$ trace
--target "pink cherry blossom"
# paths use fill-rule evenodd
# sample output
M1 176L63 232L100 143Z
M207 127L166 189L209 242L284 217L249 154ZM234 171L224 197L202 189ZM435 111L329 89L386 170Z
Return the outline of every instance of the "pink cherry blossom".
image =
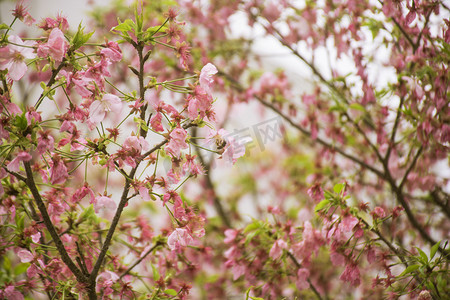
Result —
M107 270L98 275L97 278L97 284L96 288L98 293L99 291L103 289L103 293L105 297L113 293L113 289L111 287L118 279L119 281L119 276L115 273L111 271Z
M22 151L16 155L16 157L7 165L7 169L13 172L19 172L20 168L20 162L22 161L26 161L24 162L30 161L32 157L28 152Z
M42 155L45 151L52 151L54 148L54 139L52 135L51 135L49 131L41 131L40 134L39 138L37 140L38 144L37 146L37 150L38 154Z
M141 151L146 151L150 149L150 145L149 144L144 138L140 136L141 137L133 136L129 136L131 137L127 137L123 144L123 148L127 150L135 150L139 153L141 153Z
M202 119L206 116L206 112L211 109L213 100L210 94L201 86L196 86L192 95L189 96L186 100L188 103L188 116L192 119L196 119L199 115Z
M48 41L44 44L40 45L37 52L40 57L45 57L49 56L57 62L61 62L66 54L69 45L64 36L63 32L58 28L53 28L49 36Z
M118 42L116 42L111 41L107 43L107 47L102 49L100 52L102 56L106 57L108 59L113 62L116 62L121 60L122 58L122 52L117 43Z
M8 69L8 75L11 79L16 81L22 78L28 69L24 59L32 59L36 57L35 50L29 47L34 46L34 42L30 41L23 42L21 38L13 35L8 38L8 41L15 44L10 44L4 47L0 48L0 70Z
M209 63L202 68L199 78L199 83L202 88L208 93L210 93L212 83L214 82L213 75L217 73L218 71L216 67L213 64Z
M324 193L319 183L316 183L307 190L308 195L315 201L318 202L322 200L324 196Z
M230 165L236 163L237 159L245 155L245 144L251 141L251 137L244 137L237 140L229 133L225 129L221 129L217 131L210 131L210 132L206 139L206 144L211 144L213 143L217 145L223 146L223 149L217 149L223 152L220 158L222 158Z
M300 268L297 272L297 276L296 285L299 290L301 290L308 289L310 286L309 282L307 281L310 275L310 271L308 269L304 268Z
M20 249L17 253L17 254L20 259L22 263L27 263L33 261L34 257L34 255L29 251L25 249Z
M36 232L38 233L31 235L32 241L35 243L39 243L41 237L41 233L40 232Z
M269 255L273 260L277 260L282 256L284 248L285 249L287 249L288 245L287 244L284 240L278 239L273 245L269 253Z
M341 274L340 279L344 281L348 282L353 286L357 286L359 285L361 281L360 276L360 272L357 265L352 263L348 263L343 273Z
M229 244L233 242L236 238L239 232L236 230L232 229L228 229L224 231L225 237L224 242L227 244Z
M28 152L22 151L20 152L19 152L15 158L5 167L9 168L7 169L13 172L19 172L20 168L20 162L23 161L29 161L31 160L31 156Z
M117 207L117 205L114 200L113 201L110 197L104 196L99 196L95 198L94 203L94 208L96 213L104 216L107 218L111 218L114 213Z
M89 110L90 113L89 116L90 121L95 124L102 122L106 116L108 112L120 113L122 107L122 103L119 97L115 95L111 94L104 94L101 100L96 100L90 105Z
M236 163L237 159L245 155L245 143L249 141L247 139L242 141L237 141L232 137L227 137L225 138L227 143L222 154L222 158L229 164L231 165Z
M63 184L69 176L67 171L67 167L65 165L63 160L57 155L56 155L52 158L53 163L50 169L50 182L52 185L59 184Z
M379 207L375 207L375 208L372 213L372 214L374 218L378 218L382 219L382 218L386 217L386 213L384 209L383 208L378 206Z
M355 217L351 215L346 215L341 221L339 228L342 232L351 232L355 226L359 223L359 220Z
M170 139L166 147L165 146L166 151L172 155L174 157L179 158L182 149L186 149L188 146L186 142L187 132L182 128L177 127L170 134Z
M162 122L162 115L161 113L157 113L151 117L150 121L150 125L154 131L159 132L165 131L164 130L164 129L161 122Z
M168 247L173 251L177 251L184 247L188 246L189 245L193 242L193 239L189 233L187 229L181 228L176 228L169 236L167 242Z
M19 291L15 290L15 287L10 285L4 288L3 293L0 290L0 296L4 296L2 298L10 300L23 300L24 298L24 297Z
M24 1L18 1L16 4L15 8L13 11L13 16L17 17L19 19L24 22L27 26L31 26L35 21L35 19L29 14L28 9L29 8L24 5Z

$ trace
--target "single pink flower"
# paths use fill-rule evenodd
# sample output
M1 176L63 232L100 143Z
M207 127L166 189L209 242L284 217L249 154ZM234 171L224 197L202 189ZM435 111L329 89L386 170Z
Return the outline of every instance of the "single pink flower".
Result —
M174 157L179 158L181 153L181 149L186 149L188 146L186 142L187 132L182 128L177 127L170 134L170 139L166 147L165 146L166 151L172 155Z
M54 139L53 137L48 130L46 131L41 131L37 141L38 142L37 149L38 154L42 155L45 151L52 151L54 148Z
M59 156L55 155L52 159L53 163L50 169L50 182L52 185L59 184L63 184L69 176L64 162Z
M84 183L84 184L81 188L77 189L73 195L72 194L71 200L73 203L77 203L82 200L82 199L88 195L90 196L90 203L93 203L95 199L95 196L93 190L89 187L88 183Z
M307 191L308 195L315 201L317 202L321 201L324 197L324 193L319 183L315 183L314 185L310 187Z
M273 260L277 260L282 256L283 252L283 250L288 248L288 246L286 242L284 240L278 239L273 245L269 253L269 255Z
M15 44L10 44L5 47L0 48L0 70L8 69L8 76L13 80L17 81L23 77L27 70L27 66L24 59L32 59L36 57L36 52L35 54L34 49L30 48L35 43L31 41L24 42L17 36L12 35L8 39L11 43Z
M199 83L202 88L209 94L210 92L212 83L214 82L213 75L217 73L218 71L216 67L213 64L209 63L202 68L199 78Z
M34 243L39 243L41 237L41 233L40 232L36 232L38 233L31 235L31 238Z
M188 116L192 119L196 119L199 115L202 119L206 116L206 112L212 108L212 104L213 100L210 94L201 86L196 86L192 95L188 96L186 100L188 103Z
M111 287L115 282L119 280L119 276L115 273L111 271L107 270L98 275L96 281L97 282L96 289L99 293L102 289L104 294L102 295L107 296L113 293L113 289Z
M18 1L16 4L15 8L13 11L13 16L17 17L19 19L23 22L28 26L31 26L35 21L35 19L29 14L28 9L29 8L24 5L24 1Z
M34 255L29 251L25 249L20 249L17 253L17 254L20 259L22 263L27 263L33 261L34 257Z
M339 226L339 229L343 232L351 232L355 226L359 223L359 220L355 217L351 215L347 215L343 217Z
M162 122L162 115L161 113L157 113L151 117L150 121L150 125L154 131L159 132L165 131L164 130L164 129L161 122Z
M133 149L139 153L141 153L141 151L146 151L150 149L150 145L149 144L144 138L140 136L141 137L133 136L129 136L131 137L127 137L123 144L123 148L127 150L133 150Z
M107 43L107 47L102 49L100 52L102 56L103 56L110 60L110 61L115 62L120 61L122 58L122 52L117 43L112 41Z
M340 279L344 281L348 282L353 286L358 286L360 283L361 282L360 277L360 273L359 269L356 264L350 263L348 263L343 273L341 274Z
M239 232L236 230L232 229L228 229L224 231L225 237L224 242L227 244L232 243L236 238Z
M7 165L7 169L13 172L19 172L20 168L20 162L23 161L30 161L32 157L28 152L22 151L23 152L19 152L15 158Z
M246 267L243 265L237 264L235 264L232 266L233 280L237 280L238 279L243 275L246 273Z
M217 131L211 131L207 138L206 137L206 142L209 144L213 142L217 145L219 151L222 151L222 154L220 158L224 158L225 161L230 165L236 163L237 159L245 155L245 144L251 141L251 137L243 137L238 140L234 140L236 139L224 129L221 129Z
M299 290L303 290L309 288L310 285L308 281L307 281L310 275L310 271L308 269L304 268L300 268L297 272L297 276L296 285L298 289Z
M374 218L378 218L382 219L382 218L386 217L386 214L383 208L378 206L379 207L375 207L375 208L372 213L372 214Z
M122 103L119 97L115 95L111 94L104 94L101 100L96 100L90 105L89 110L90 114L89 115L89 119L92 123L96 124L103 121L109 111L110 112L120 113L122 108Z
M182 247L186 247L187 246L193 242L193 239L189 233L187 229L181 228L176 228L169 236L167 242L168 247L173 251L175 250L177 251L181 249Z
M107 218L111 217L112 215L115 211L117 207L117 205L114 200L113 201L110 197L104 196L99 196L95 198L94 203L94 208L96 213L98 214L102 214Z
M5 288L4 287L3 295L5 298L3 299L14 300L24 300L24 296L18 291L14 289L16 288L13 286L9 286Z
M37 52L40 57L45 57L49 56L57 62L61 62L66 54L69 45L64 36L63 32L58 28L53 28L49 36L47 43L40 45Z
M345 256L337 252L333 251L330 254L330 259L333 265L336 266L344 266L345 264Z

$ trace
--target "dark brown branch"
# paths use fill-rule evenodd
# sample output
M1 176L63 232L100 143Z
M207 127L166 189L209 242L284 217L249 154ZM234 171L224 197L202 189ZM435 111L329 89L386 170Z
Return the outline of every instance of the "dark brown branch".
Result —
M145 92L146 90L144 86L144 67L145 61L143 55L144 44L141 41L137 46L136 44L136 49L138 53L139 63L139 84L140 100L144 102ZM141 120L145 121L145 117L147 108L148 108L148 104L144 104L141 108L140 112L140 116ZM140 130L140 135L145 138L148 132L141 127Z
M82 272L74 263L68 254L50 218L44 203L39 192L35 183L32 170L29 162L24 162L24 164L27 176L26 181L25 181L32 194L38 208L42 216L45 225L51 236L55 242L56 247L61 256L62 261L64 262L75 276L80 283L87 283L87 278Z

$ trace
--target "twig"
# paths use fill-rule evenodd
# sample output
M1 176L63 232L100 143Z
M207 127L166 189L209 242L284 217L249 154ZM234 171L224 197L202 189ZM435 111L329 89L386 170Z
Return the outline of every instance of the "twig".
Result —
M162 246L162 243L158 242L146 252L134 263L125 271L120 275L119 280L123 278L125 276L135 267L144 259L154 250L159 246Z
M309 278L308 277L307 281L309 284L311 289L317 297L320 300L324 299L322 297ZM301 268L302 267L301 265L296 259L291 252L287 252L287 254L289 257L293 262L296 266L297 268Z

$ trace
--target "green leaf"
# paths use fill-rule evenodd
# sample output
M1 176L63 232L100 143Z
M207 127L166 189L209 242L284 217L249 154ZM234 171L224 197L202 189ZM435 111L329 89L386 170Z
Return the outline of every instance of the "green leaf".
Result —
M165 25L161 27L161 25L156 25L158 26L154 26L147 28L146 33L150 35L151 36L152 36L158 32L162 31L163 32L167 29L167 25Z
M9 29L10 31L11 27L4 23L1 23L0 26L0 30L4 30Z
M153 276L154 281L156 281L160 279L160 275L158 271L154 265L152 264L151 264Z
M260 233L262 231L260 230L256 230L252 232L247 235L245 241L245 245L248 245L254 237Z
M166 289L164 292L164 293L172 296L176 296L178 293L176 290L172 289Z
M261 225L259 221L254 221L254 222L249 224L244 230L244 231L242 232L247 233L251 231L253 231L261 227Z
M341 193L344 189L345 188L345 184L344 183L341 183L334 185L333 189L336 194L341 194Z
M418 264L414 264L416 265L411 265L409 266L399 275L400 277L413 272L419 268L421 266Z
M17 265L14 269L14 274L17 275L23 274L28 269L30 265L30 263L21 263Z
M134 27L135 29L136 24L130 19L125 20L122 24L118 18L118 22L119 24L111 29L111 31L118 31L124 33L125 33L132 30Z
M440 245L441 241L439 241L434 245L433 245L430 251L430 262L433 259Z
M8 273L11 269L11 262L9 258L7 257L9 256L3 255L3 265L4 271L5 269Z
M96 216L94 208L92 204L90 205L84 209L84 211L80 214L79 219L81 221L89 220L90 219L95 220L96 218Z
M325 208L330 202L329 200L325 199L322 200L322 201L318 203L315 207L315 212L317 212Z
M364 112L366 111L364 107L365 106L360 105L362 104L357 103L353 103L350 105L349 106L350 109L358 110Z
M417 247L414 247L419 251L420 257L421 257L424 264L428 264L428 258L424 251Z
M15 119L15 125L22 131L23 131L28 127L26 126L28 125L27 120L24 112L21 116L17 115Z
M17 214L15 219L17 226L17 230L20 232L22 232L24 228L24 224L25 214L20 214L22 215Z
M81 24L80 22L77 33L73 36L71 43L73 46L74 50L77 49L85 44L90 38L94 33L94 31L84 34L84 27L81 26Z

